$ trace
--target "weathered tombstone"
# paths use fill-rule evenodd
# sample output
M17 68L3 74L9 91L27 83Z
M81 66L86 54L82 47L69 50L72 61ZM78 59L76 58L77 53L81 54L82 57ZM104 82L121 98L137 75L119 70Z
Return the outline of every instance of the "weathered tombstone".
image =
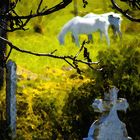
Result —
M8 130L8 136L12 139L14 139L16 136L16 65L13 61L9 60L7 63L6 81L6 118Z
M87 138L83 138L83 140L132 140L132 138L128 137L128 136L125 124L122 122L120 120L117 113L118 110L126 111L126 110L128 107L129 106L126 99L122 98L117 99L118 97L117 95L119 90L118 89L114 87L115 88L110 89L109 93L105 93L105 96L103 100L101 99L95 99L95 100L92 105L93 109L94 107L95 112L99 112L102 113L102 116L92 124L90 128L88 133L88 137Z

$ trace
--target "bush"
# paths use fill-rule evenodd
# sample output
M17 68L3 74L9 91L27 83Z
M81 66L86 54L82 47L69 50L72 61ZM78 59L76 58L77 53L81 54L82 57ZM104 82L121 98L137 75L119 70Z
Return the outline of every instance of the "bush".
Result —
M98 114L96 112L95 114L91 105L93 101L95 98L100 96L102 94L100 94L101 89L98 89L93 81L89 83L83 84L82 86L77 89L74 88L70 93L63 111L63 116L67 116L65 121L66 121L67 127L68 125L70 126L68 130L66 129L68 135L68 139L75 139L77 140L82 139L82 138L87 136L88 130L92 122L96 119L97 119Z
M129 109L126 114L119 113L120 119L121 120L125 123L126 123L128 133L134 140L140 139L139 129L140 119L140 85L139 87L140 79L140 41L136 39L131 43L130 44L126 44L122 47L105 49L105 50L99 52L98 59L99 61L100 59L100 71L95 71L91 73L89 69L88 71L90 76L92 80L90 83L84 84L79 88L77 89L73 89L70 94L69 92L69 97L67 100L66 105L63 111L64 111L65 120L66 124L65 126L65 130L67 133L68 139L81 139L86 136L87 136L88 130L92 122L96 119L98 114L94 112L91 106L93 99L97 98L102 98L102 94L110 88L110 87L115 86L119 89L119 96L127 99L129 103ZM69 125L69 129L67 129L68 127Z
M110 85L115 85L120 91L118 95L127 99L130 105L127 114L123 114L123 118L122 118L125 122L128 128L128 134L134 138L136 140L136 139L140 139L139 129L140 119L139 117L140 113L140 85L139 87L140 79L140 50L139 45L140 47L140 41L136 39L136 40L129 44L124 45L122 48L119 48L103 51L99 53L98 59L101 59L101 67L103 68L102 72L101 72L96 75L96 79L100 85L105 85L103 86Z
M119 96L127 99L130 105L130 106L126 114L119 113L120 119L126 124L128 133L133 139L138 140L140 139L139 129L140 119L139 117L140 113L140 85L139 87L140 79L140 41L136 38L133 42L129 42L121 47L114 47L106 48L98 53L97 59L100 61L100 65L98 67L99 70L94 71L90 69L86 70L86 77L91 77L81 86L77 86L80 81L74 83L74 80L71 86L73 86L72 90L66 90L67 94L64 99L60 94L56 94L61 96L61 100L57 101L57 97L50 93L42 90L41 84L36 81L36 84L38 84L39 89L37 94L21 94L17 93L18 101L17 106L19 107L17 113L18 113L17 124L17 129L18 139L31 139L35 140L39 139L66 140L79 140L87 136L88 131L91 124L98 118L100 114L94 112L93 108L90 106L95 98L103 98L104 92L108 92L109 87L116 86L119 90ZM64 83L60 84L60 85L64 88ZM31 87L30 81L27 85ZM71 79L76 77L70 76ZM25 91L30 93L30 90ZM52 87L55 87L54 83ZM65 104L63 107L62 103Z

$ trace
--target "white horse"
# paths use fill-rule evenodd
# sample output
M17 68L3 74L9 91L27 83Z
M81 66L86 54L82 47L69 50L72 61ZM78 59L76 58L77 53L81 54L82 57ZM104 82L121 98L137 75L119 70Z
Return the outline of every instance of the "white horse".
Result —
M113 30L115 38L117 35L118 34L121 40L122 36L121 29L121 23L122 19L121 14L116 13L112 12L107 12L109 13L99 14L90 13L84 16L83 18L93 18L97 17L95 18L99 17L98 18L102 17L106 18L109 22L109 23ZM88 35L88 39L91 40L92 40L92 35L90 35L92 34Z
M108 46L110 45L110 40L108 34L109 21L107 20L103 17L97 18L99 17L91 18L83 18L78 16L76 17L75 17L66 23L63 27L60 33L59 34L58 39L60 43L60 44L64 45L64 39L65 35L67 32L71 32L75 40L76 45L79 46L80 46L79 40L78 39L78 35L81 34L90 34L99 30L101 34L103 33L105 35Z

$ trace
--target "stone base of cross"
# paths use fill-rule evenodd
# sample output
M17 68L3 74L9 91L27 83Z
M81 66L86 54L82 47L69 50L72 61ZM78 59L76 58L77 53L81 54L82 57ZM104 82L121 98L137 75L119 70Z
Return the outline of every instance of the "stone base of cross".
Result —
M114 87L108 91L110 92L104 94L104 99L95 99L92 105L92 108L93 106L95 112L99 112L102 113L101 117L93 123L89 129L88 136L87 138L83 138L83 140L132 140L132 138L128 136L126 128L126 125L121 121L120 120L117 113L118 110L125 111L125 113L129 105L128 104L127 100L124 98L118 98L118 92L119 90L115 87Z

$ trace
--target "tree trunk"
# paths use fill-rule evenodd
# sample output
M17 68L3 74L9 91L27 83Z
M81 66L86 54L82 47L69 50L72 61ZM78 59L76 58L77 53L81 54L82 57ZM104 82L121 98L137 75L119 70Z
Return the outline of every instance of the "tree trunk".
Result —
M0 42L0 89L2 88L4 81L4 71L5 63L4 59L5 61L6 46L5 42L1 41ZM3 30L6 29L7 28L7 24L6 26L7 20L5 19L0 19L0 26L1 26L0 29L0 36L4 38L7 38L7 34L5 30ZM0 15L4 13L5 13L9 6L9 0L0 0ZM1 27L5 28L3 29Z
M78 16L78 7L77 0L74 0L74 16Z

